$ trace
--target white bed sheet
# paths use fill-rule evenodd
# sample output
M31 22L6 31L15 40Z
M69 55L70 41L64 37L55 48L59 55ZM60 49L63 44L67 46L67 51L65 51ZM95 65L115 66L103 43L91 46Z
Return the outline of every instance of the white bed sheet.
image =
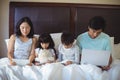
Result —
M88 64L86 65L80 65L74 64L67 66L65 66L60 63L56 63L48 64L40 66L34 66L36 65L31 66L23 65L25 66L21 66L15 65L17 66L11 66L10 67L8 58L4 58L0 59L0 80L120 80L120 76L119 78L120 72L120 61L118 61L112 65L113 69L112 67L109 71L101 71L101 69L93 65ZM24 62L23 59L22 61Z

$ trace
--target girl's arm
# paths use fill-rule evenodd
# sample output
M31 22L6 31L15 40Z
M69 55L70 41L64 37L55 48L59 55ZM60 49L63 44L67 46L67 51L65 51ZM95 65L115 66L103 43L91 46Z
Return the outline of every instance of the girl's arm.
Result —
M12 58L13 60L14 50L15 37L16 37L14 33L13 36L12 34L8 43L8 53L7 54L10 61L11 66L13 64L14 66L15 62L13 62Z
M30 64L28 65L32 65L32 63L35 58L35 48L37 40L36 38L31 39L33 40L32 45L31 52L29 58Z

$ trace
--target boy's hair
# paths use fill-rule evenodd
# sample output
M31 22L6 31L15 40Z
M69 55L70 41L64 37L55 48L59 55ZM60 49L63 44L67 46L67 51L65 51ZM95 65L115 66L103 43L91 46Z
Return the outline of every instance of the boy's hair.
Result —
M92 19L90 19L89 23L89 27L96 30L102 29L104 32L104 30L106 26L106 22L102 16L97 16L93 17Z
M68 45L73 43L75 39L75 38L73 34L68 32L63 32L61 36L61 40L62 44Z
M28 25L29 25L31 29L30 28L30 32L27 36L28 38L32 38L34 34L34 31L32 22L29 17L25 17L21 18L17 23L16 26L16 36L21 36L22 32L21 34L20 27L20 25L24 22L28 23Z

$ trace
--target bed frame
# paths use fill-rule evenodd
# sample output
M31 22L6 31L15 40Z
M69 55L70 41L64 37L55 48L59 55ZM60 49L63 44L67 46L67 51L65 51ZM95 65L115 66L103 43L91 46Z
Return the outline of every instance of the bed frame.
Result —
M120 43L120 5L115 5L91 4L86 4L68 3L48 3L30 2L10 2L10 9L9 26L9 36L15 32L15 26L19 19L25 16L26 16L30 17L33 23L34 27L35 34L40 34L44 32L52 33L56 33L64 31L69 31L75 34L76 36L76 37L80 34L86 31L87 31L87 27L89 19L93 17L94 16L99 15L104 17L107 22L107 26L105 30L105 32L111 36L114 36L115 38L115 43Z

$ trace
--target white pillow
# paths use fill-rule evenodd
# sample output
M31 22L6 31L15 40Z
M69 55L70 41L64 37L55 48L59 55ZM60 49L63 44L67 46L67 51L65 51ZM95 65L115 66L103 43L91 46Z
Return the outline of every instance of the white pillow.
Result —
M38 40L39 39L39 35L38 34L34 34L34 37L38 38L36 39Z
M9 39L5 39L5 42L8 49L8 45Z
M112 49L112 54L113 60L120 59L120 43L118 44L114 44L114 37L111 37L111 41Z
M120 59L120 43L116 44L114 44L114 55L115 59Z
M62 33L52 33L50 34L55 44L55 49L57 50L59 45L61 42L61 37Z
M112 57L115 58L114 55L114 37L109 37L111 38L111 42L112 50Z

